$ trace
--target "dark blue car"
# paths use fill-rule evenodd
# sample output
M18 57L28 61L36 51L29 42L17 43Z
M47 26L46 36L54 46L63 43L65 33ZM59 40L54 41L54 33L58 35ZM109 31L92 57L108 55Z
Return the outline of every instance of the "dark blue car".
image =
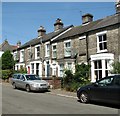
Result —
M77 96L80 101L80 102L85 103L87 103L91 101L98 101L116 104L120 105L120 74L118 75L114 75L103 78L99 80L94 83L92 83L88 85L78 88L77 92Z

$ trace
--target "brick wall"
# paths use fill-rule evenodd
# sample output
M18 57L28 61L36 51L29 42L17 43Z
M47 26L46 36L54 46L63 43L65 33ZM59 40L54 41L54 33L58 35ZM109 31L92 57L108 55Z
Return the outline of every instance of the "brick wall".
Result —
M51 85L49 86L53 89L56 89L61 88L61 78L55 77L50 77L48 78L44 78L42 79L46 81Z

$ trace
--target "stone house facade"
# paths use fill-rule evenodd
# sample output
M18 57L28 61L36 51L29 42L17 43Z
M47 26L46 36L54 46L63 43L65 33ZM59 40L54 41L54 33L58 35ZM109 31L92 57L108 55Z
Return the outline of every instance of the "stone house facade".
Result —
M111 66L112 62L115 61L120 61L120 8L120 3L119 1L116 5L116 13L110 16L105 17L105 18L94 21L93 20L93 16L90 14L86 14L82 16L82 25L78 26L75 26L75 27L71 25L67 27L63 27L63 24L61 20L57 19L55 25L54 23L55 30L54 32L46 34L46 30L42 27L38 30L38 37L26 43L19 48L14 53L16 52L20 54L19 61L16 65L16 70L23 66L27 68L28 73L33 73L41 76L42 77L51 77L49 76L63 77L64 73L64 69L71 69L74 74L75 70L75 63L83 63L90 64L91 66L91 81L93 82L97 80L95 79L99 79L110 74Z
M52 77L50 76L54 75L54 64L51 58L52 57L52 53L51 49L52 49L51 43L51 39L55 39L68 31L74 26L72 25L65 27L63 27L63 23L62 23L61 19L57 19L54 25L54 32L53 32L46 34L46 30L41 25L40 28L38 30L38 37L29 41L23 45L13 51L14 52L14 56L16 59L17 63L15 65L15 70L18 70L22 68L27 68L27 72L30 73L39 75L39 76L44 78L45 77Z

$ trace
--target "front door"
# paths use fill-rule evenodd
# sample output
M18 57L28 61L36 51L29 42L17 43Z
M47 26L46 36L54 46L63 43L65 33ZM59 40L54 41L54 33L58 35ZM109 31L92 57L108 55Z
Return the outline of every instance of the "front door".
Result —
M30 74L30 67L28 65L28 74Z

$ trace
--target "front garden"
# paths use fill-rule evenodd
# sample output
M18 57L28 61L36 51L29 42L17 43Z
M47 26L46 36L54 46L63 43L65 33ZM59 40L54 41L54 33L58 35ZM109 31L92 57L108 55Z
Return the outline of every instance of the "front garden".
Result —
M77 64L75 67L75 73L73 74L71 70L65 70L65 75L62 80L62 88L68 91L72 91L70 92L76 91L78 87L85 85L89 83L90 83L90 65L87 65L83 63L81 65Z

